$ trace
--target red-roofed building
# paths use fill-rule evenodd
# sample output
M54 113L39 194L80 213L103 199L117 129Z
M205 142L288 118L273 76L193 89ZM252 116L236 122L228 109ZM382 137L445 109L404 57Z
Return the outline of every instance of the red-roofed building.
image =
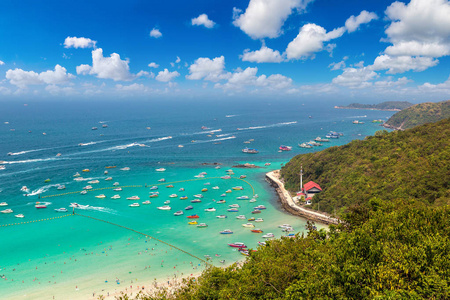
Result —
M322 190L322 189L319 184L316 183L312 181L310 181L305 184L304 183L303 191L306 195L308 199L308 197L312 197L316 194L321 192Z

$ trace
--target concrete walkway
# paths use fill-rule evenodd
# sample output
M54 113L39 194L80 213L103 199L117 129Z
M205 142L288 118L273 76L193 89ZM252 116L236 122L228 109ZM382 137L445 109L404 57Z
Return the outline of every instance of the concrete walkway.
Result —
M296 204L288 191L284 187L284 183L280 179L280 170L276 170L266 174L266 177L273 186L275 186L279 195L284 208L290 212L297 215L320 222L328 224L338 224L339 220L322 213L306 209Z

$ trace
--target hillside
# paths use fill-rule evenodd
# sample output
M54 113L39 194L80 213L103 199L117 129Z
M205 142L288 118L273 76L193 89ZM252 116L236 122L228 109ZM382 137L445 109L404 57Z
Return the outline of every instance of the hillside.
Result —
M405 101L387 101L377 104L366 104L354 103L350 104L347 106L338 106L335 108L348 109L362 109L381 110L400 111L409 107L413 105L412 103Z
M285 186L293 192L298 190L300 166L303 165L304 174L303 178L304 182L312 180L320 184L324 191L313 198L313 208L320 206L320 210L342 216L348 207L355 205L366 205L370 199L375 197L385 200L396 198L407 199L414 199L432 205L442 205L450 202L450 148L449 144L450 128L450 118L436 123L422 125L406 131L396 131L389 133L381 131L363 140L356 140L344 146L332 147L319 152L296 156L282 168L281 173L285 181Z
M402 130L408 129L422 124L436 122L440 120L445 119L450 117L450 100L435 103L431 102L423 103L412 106L393 115L384 125L386 127L395 129Z

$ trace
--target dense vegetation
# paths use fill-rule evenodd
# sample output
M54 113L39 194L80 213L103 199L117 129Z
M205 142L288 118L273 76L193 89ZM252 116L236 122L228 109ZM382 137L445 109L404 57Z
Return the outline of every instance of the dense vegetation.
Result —
M293 191L298 191L300 166L303 165L304 175L304 182L312 180L319 184L324 190L313 198L313 207L324 211L342 216L348 207L355 205L365 205L373 196L385 200L396 198L409 199L416 199L427 204L436 205L448 204L450 197L450 137L450 118L433 124L428 124L405 131L396 131L389 133L381 131L363 140L356 140L346 145L338 147L332 147L319 152L296 156L287 164L282 169L281 173L287 188Z
M402 130L412 128L416 126L428 123L436 122L450 117L450 100L435 103L431 102L418 104L411 107L395 114L384 124L387 126L396 129L400 129Z
M314 197L315 204L331 212L336 207L345 222L337 226L331 225L328 231L323 230L317 231L311 222L307 223L308 235L270 241L266 247L259 247L257 252L253 252L241 268L234 265L224 269L214 267L207 269L197 281L187 281L185 287L175 292L151 297L140 294L139 299L329 299L450 299L450 291L450 197L449 191L450 173L450 147L449 142L450 118L434 124L427 124L407 131L381 132L363 141L356 141L344 146L330 148L320 152L297 156L283 168L282 173L289 187L298 186L298 172L302 163L307 178L320 183L325 191Z
M377 104L366 104L354 103L350 104L347 106L342 106L339 108L358 109L365 109L386 110L402 110L407 108L413 105L412 103L405 101L387 101Z

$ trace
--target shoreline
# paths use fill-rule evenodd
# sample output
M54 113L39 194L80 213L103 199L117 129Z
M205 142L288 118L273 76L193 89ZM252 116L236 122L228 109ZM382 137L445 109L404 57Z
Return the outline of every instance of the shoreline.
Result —
M401 111L401 109L387 109L371 108L362 108L352 107L338 106L333 107L336 109L353 109L364 110L368 110L385 111Z
M291 214L328 225L331 224L339 225L339 219L333 218L326 214L306 209L297 205L292 198L288 191L284 188L284 184L280 179L280 175L279 170L276 170L266 173L266 179L272 187L274 187L278 195L278 197L284 209Z

